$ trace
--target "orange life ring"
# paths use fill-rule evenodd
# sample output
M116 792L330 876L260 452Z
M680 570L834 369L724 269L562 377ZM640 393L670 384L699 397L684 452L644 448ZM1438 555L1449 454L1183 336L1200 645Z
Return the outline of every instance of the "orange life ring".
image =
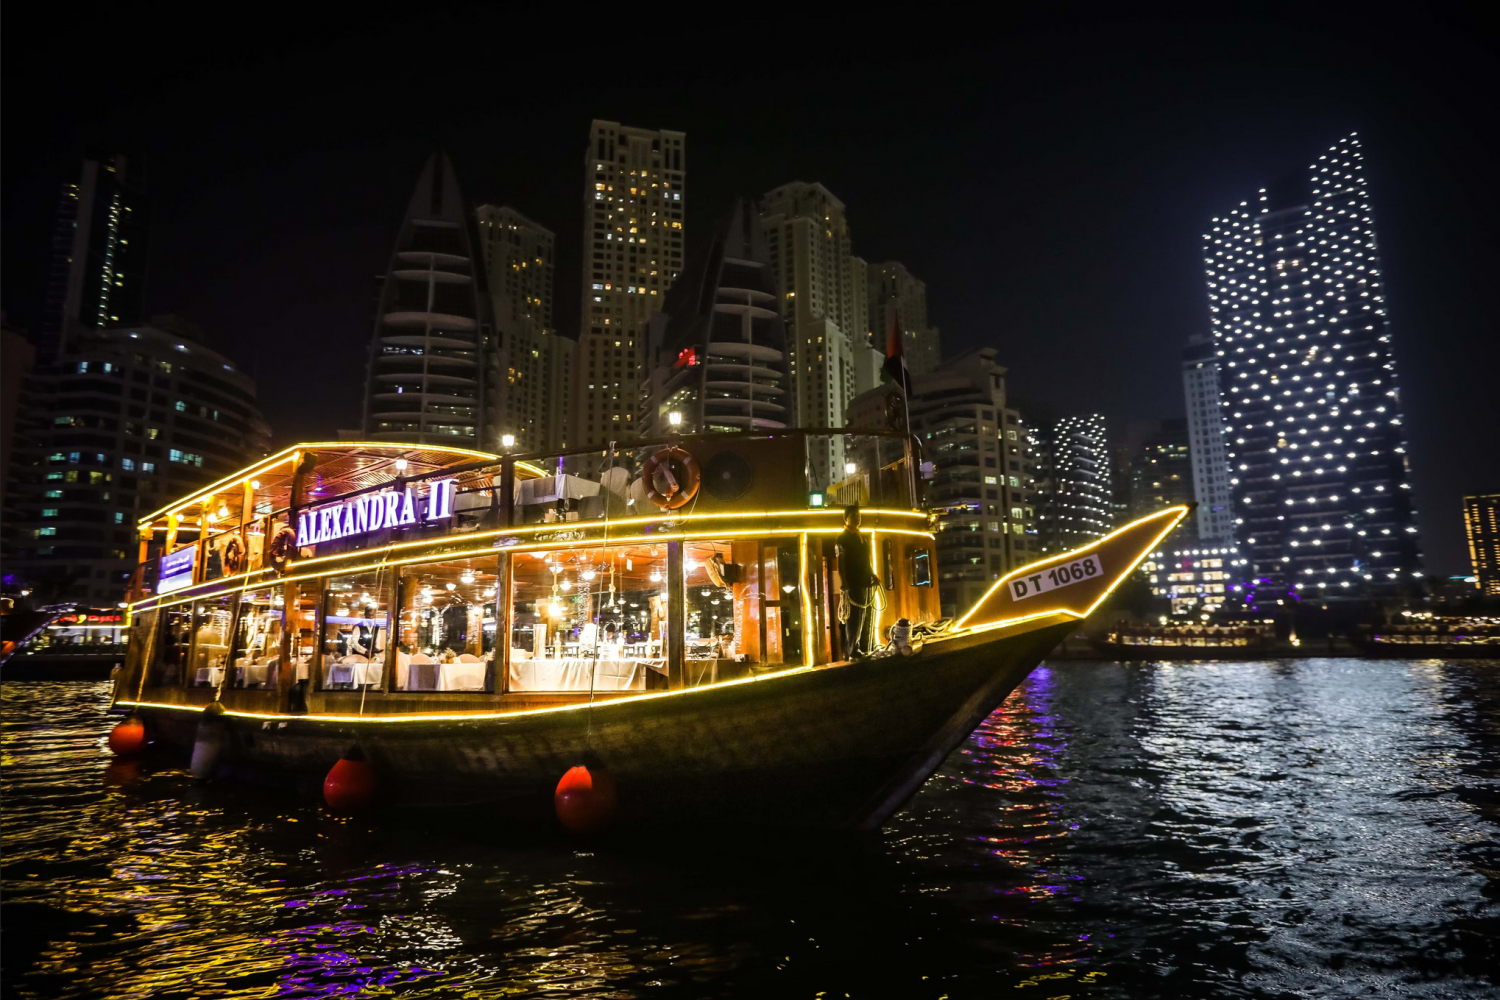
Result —
M238 537L232 535L224 544L221 554L222 565L226 575L237 574L243 567L245 559L245 553L244 548Z
M701 474L695 458L686 450L678 446L669 446L658 451L646 460L642 468L642 480L647 497L655 504L664 509L677 509L692 501L700 488Z
M289 561L298 550L296 543L297 539L297 532L289 525L282 525L274 534L266 550L270 564L277 573L284 573Z

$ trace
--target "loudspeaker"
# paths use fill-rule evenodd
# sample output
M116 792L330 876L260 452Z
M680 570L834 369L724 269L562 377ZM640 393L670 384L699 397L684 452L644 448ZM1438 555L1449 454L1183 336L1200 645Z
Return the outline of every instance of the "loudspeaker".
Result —
M723 501L734 501L743 496L753 484L754 476L751 466L739 455L730 451L723 451L712 457L703 468L702 486L713 498Z

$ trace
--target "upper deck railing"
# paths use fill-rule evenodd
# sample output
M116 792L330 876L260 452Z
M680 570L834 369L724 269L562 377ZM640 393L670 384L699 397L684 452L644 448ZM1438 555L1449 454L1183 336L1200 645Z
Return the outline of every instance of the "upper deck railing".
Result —
M920 505L920 478L909 438L894 432L800 429L765 433L703 434L528 454L504 455L391 443L303 445L287 450L160 510L141 522L141 566L132 582L132 600L314 555L318 557L493 529L677 517L686 514L812 510L846 505L909 510Z

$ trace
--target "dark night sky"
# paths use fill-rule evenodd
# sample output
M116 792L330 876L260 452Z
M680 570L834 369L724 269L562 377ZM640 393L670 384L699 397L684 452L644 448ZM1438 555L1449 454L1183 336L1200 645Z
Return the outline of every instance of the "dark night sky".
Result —
M930 309L949 353L986 343L998 347L1014 392L1069 410L1101 410L1116 424L1182 414L1177 355L1186 337L1208 327L1199 243L1209 218L1312 160L1341 135L1358 130L1365 141L1430 572L1465 571L1458 498L1500 488L1500 281L1495 174L1497 39L1475 8L1437 16L1412 5L1383 21L1374 7L1268 6L1284 19L1102 20L1073 7L1040 20L1006 19L895 23L888 38L845 34L876 22L853 14L690 27L665 10L666 37L627 21L522 22L510 8L451 8L413 20L384 20L373 8L355 29L282 10L259 22L210 24L190 35L178 10L154 20L122 20L118 6L70 7L66 22L6 20L4 68L4 309L17 324L36 323L47 230L57 187L85 148L120 149L144 164L155 209L148 310L189 315L260 380L262 403L281 443L356 424L374 288L422 159L438 145L450 150L471 200L509 202L558 232L557 317L563 333L576 332L582 152L591 117L688 132L689 242L741 193L755 195L789 179L820 180L847 204L857 253L871 261L899 258L928 283ZM576 39L639 31L640 55L626 61Z

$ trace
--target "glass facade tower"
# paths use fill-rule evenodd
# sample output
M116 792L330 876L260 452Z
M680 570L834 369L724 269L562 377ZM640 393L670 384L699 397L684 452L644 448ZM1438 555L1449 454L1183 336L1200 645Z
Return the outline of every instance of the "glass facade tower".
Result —
M1409 488L1407 454L1391 337L1360 142L1354 134L1340 140L1302 174L1272 186L1213 222L1204 240L1211 324L1218 363L1235 528L1248 563L1245 583L1249 599L1292 593L1325 596L1379 594L1420 573L1421 557Z

